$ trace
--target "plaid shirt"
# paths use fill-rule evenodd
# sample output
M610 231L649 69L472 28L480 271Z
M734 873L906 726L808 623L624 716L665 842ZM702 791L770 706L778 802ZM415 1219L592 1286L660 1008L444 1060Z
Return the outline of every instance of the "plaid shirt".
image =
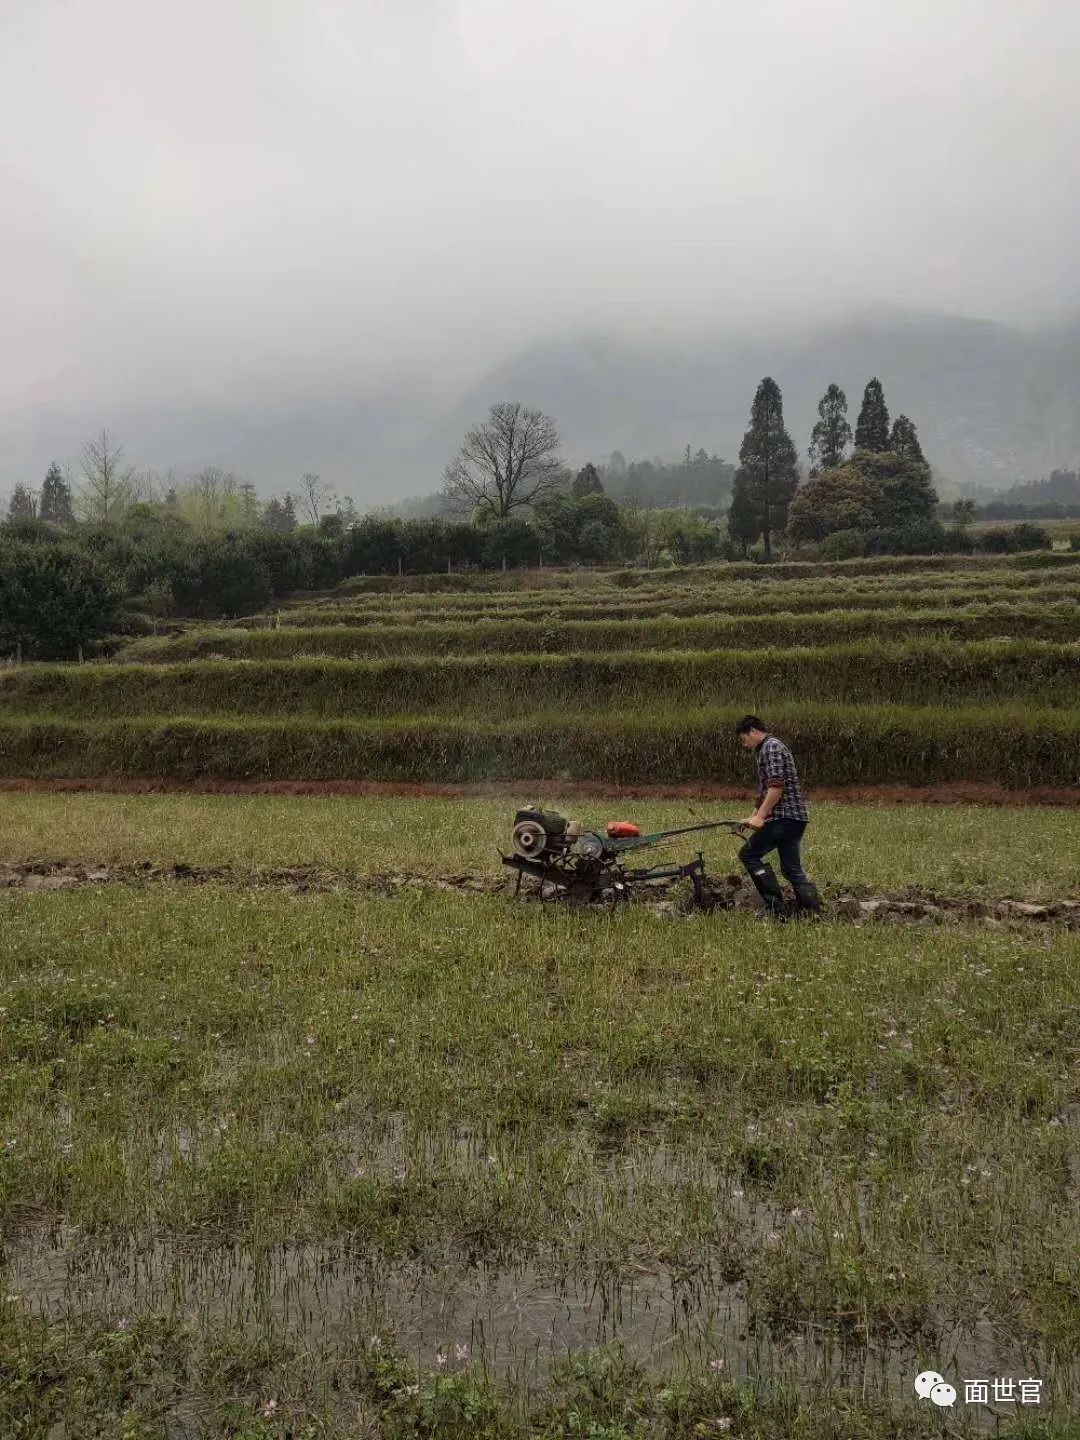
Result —
M755 750L759 788L759 804L770 784L778 782L784 786L782 796L771 812L769 819L782 819L805 822L809 820L808 811L803 798L793 757L787 746L774 736L768 735Z

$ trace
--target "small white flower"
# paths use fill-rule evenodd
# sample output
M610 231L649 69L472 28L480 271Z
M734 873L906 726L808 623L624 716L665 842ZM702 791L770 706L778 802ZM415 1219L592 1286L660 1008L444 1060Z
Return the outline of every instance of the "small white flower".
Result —
M709 1361L709 1368L714 1371L719 1371L725 1368L725 1360L721 1357L715 1357Z
M262 1407L260 1414L268 1419L276 1414L279 1402L275 1399L268 1399Z
M435 1357L437 1366L441 1368L446 1366L448 1359L448 1354L442 1350L438 1350Z
M469 1355L469 1345L466 1343L459 1343L455 1345L455 1357L457 1362L461 1363L467 1360Z

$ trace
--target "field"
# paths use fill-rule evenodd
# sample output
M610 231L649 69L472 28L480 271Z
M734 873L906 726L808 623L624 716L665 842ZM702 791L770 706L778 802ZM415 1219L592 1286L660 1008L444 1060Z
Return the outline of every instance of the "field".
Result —
M441 577L294 599L276 615L136 640L109 661L0 670L0 1248L0 1436L358 1440L362 1437L887 1440L990 1432L1052 1440L1080 1435L1080 944L1080 648L1080 557L1054 556L776 568L763 580L734 567L627 576ZM539 800L585 819L631 818L651 829L747 812L752 777L729 722L750 708L791 740L812 788L807 864L826 894L827 916L813 925L762 926L747 905L694 915L675 897L609 909L514 901L498 860L515 806ZM964 1403L964 1380L1039 1379L1039 1404ZM950 1378L960 1394L952 1411L914 1399L912 1377L930 1368ZM738 870L730 837L701 842L711 875Z

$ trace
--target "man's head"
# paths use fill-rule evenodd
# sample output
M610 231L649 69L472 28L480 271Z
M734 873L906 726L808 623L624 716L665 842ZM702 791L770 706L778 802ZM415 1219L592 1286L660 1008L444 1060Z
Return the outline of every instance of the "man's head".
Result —
M753 715L746 715L736 725L736 735L741 745L746 749L755 749L766 737L769 732L760 718Z

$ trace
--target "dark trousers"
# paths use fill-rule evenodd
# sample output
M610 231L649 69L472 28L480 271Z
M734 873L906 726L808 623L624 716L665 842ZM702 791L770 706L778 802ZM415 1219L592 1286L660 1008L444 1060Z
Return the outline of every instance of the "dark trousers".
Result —
M775 849L778 853L781 871L790 883L800 901L814 888L802 866L800 844L808 822L785 819L772 819L765 822L738 851L739 857L769 909L778 909L782 900L782 892L772 869L765 862L764 857Z

